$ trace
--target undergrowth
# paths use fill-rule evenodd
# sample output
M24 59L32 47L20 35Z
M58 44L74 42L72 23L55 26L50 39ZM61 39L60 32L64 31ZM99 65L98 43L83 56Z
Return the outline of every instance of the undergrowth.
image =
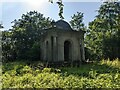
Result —
M17 61L15 62L11 62L3 63L2 70L2 88L120 88L120 62L118 59L111 61L109 59L107 60L103 60L99 62L96 62L88 64L82 65L79 67L66 67L52 68L44 67L42 63L40 62L29 63Z

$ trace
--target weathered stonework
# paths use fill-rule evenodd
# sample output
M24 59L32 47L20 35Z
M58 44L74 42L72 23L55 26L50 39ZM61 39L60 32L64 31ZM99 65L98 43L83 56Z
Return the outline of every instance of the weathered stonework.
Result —
M52 62L64 61L66 62L79 61L83 61L85 60L84 47L84 34L85 32L81 30L82 31L78 31L72 30L68 23L62 20L60 20L54 24L54 27L47 29L43 30L43 32L41 32L41 38L40 36L41 44L41 60ZM63 23L63 27L62 25Z

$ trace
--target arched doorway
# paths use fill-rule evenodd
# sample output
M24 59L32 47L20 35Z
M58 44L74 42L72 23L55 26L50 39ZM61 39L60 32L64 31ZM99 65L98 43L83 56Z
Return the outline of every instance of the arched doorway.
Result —
M72 47L71 49L72 46L70 41L65 41L64 44L64 61L70 61L72 58L71 59L72 55Z

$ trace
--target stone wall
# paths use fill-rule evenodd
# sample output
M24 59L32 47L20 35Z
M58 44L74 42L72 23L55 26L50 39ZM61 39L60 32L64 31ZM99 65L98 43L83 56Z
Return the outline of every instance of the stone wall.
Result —
M52 29L54 30L48 30L46 35L43 37L41 37L45 39L41 39L41 50L42 56L41 54L41 59L47 61L53 61L55 62L60 61L64 61L64 43L65 41L69 41L71 44L71 57L70 55L71 61L79 61L84 60L84 41L83 43L84 34L83 32L73 31L68 31L56 29Z

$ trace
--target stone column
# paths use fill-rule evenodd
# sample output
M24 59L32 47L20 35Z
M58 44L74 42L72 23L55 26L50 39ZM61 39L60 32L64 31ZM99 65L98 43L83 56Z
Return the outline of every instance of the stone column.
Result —
M45 62L46 58L46 47L45 40L42 44L42 48L41 52L42 50L41 54L42 52L42 57Z
M43 52L43 43L44 42L40 41L40 53L41 57L40 55L40 60L44 60L43 55L44 57Z
M63 39L62 39L58 37L58 45L57 43L58 47L58 61L64 61L64 43Z
M83 57L83 61L85 61L85 55L84 44L84 40L82 38L82 47Z
M78 39L78 60L81 61L81 54L80 47L81 49L80 44L80 39L78 37L77 41Z
M51 48L53 47L51 45L52 41L51 43L51 38L49 36L48 45L48 60L51 61L52 59L52 52Z
M81 57L82 61L85 61L85 57L84 46L84 40L82 39L80 39L80 47L81 55L82 59Z
M57 37L55 35L53 38L53 61L57 61Z

